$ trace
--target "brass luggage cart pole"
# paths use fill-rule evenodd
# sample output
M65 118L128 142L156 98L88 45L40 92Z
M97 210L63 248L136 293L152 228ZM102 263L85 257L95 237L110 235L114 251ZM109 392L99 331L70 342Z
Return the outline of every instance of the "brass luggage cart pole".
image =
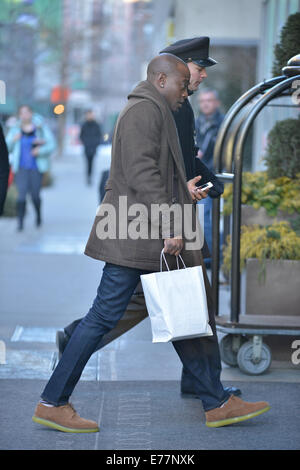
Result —
M254 315L244 315L241 323L240 318L240 245L242 175L243 153L246 139L251 126L259 113L270 101L281 96L291 95L292 82L300 79L300 53L289 61L287 66L282 69L284 75L263 82L256 85L239 98L229 110L221 126L218 134L214 152L214 165L217 177L224 182L229 182L233 184L233 202L231 236L232 259L231 268L231 293L230 318L226 315L219 315L219 280L220 258L219 248L220 238L220 199L213 199L213 235L212 258L212 286L216 317L217 330L227 335L220 340L221 359L230 366L238 366L245 373L255 375L265 372L271 363L271 350L262 340L263 336L272 335L289 335L300 336L300 328L299 317L278 317L273 319L269 314L268 319Z
M222 173L223 165L223 155L225 144L225 140L229 133L230 128L234 120L243 108L255 97L271 87L284 80L287 77L283 75L260 83L256 85L239 98L232 106L225 117L218 133L214 151L214 166L220 181L233 183L234 176L232 172L232 152L227 152L226 157L226 171L229 173ZM216 315L219 315L219 280L220 258L219 252L220 240L220 199L218 198L213 200L213 212L212 216L213 224L212 263L212 288L214 304L215 304ZM231 135L232 145L234 145L235 136ZM237 127L236 132L238 131L239 127Z
M234 168L233 195L233 212L232 235L232 255L231 278L231 322L239 322L240 304L240 239L241 217L241 197L242 171L243 151L245 142L249 129L257 115L269 101L281 95L283 91L289 89L292 83L297 77L290 77L277 84L270 89L260 98L257 101L242 124L237 140L236 147L234 153Z

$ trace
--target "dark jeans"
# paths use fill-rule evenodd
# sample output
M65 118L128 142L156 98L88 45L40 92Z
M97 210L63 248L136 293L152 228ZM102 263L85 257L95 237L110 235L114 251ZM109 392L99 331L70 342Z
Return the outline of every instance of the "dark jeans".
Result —
M40 397L56 406L63 405L67 403L78 381L87 362L104 335L114 328L124 313L136 287L140 279L140 275L149 272L141 270L106 263L96 297L91 308L88 313L78 325L71 337L58 364ZM173 345L185 368L195 379L196 389L206 411L219 406L229 398L229 394L224 389L220 381L221 364L216 334L214 336L175 341Z
M98 148L92 148L86 147L85 150L86 166L86 170L87 178L90 179L92 175L93 169L93 165L94 159L97 149Z
M212 228L212 220L213 200L211 197L208 197L197 203L204 205L204 235L210 254L212 254L212 243L213 239ZM222 255L223 235L224 234L220 233L220 243L219 247L220 253L220 264L222 264L223 257ZM211 261L211 257L205 258L205 262L208 267L210 267Z
M42 179L43 175L36 169L30 169L20 168L16 174L14 178L18 193L18 202L25 202L27 194L30 193L31 197L34 202L39 200L40 196L40 192L42 183Z

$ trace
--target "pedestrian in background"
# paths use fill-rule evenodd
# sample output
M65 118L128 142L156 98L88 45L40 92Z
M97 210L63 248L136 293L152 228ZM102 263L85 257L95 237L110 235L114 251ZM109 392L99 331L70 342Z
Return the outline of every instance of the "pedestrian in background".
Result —
M198 101L200 113L195 122L196 138L196 144L199 150L197 156L206 166L210 171L214 172L213 157L215 144L218 132L224 117L220 109L220 103L217 91L212 89L201 90L198 96ZM204 205L204 233L210 254L212 251L212 198L207 198L200 203ZM211 268L211 257L205 257L205 264L207 268Z
M213 156L216 139L218 132L224 117L220 109L220 103L217 91L212 89L201 90L198 96L198 101L200 113L195 122L196 134L196 142L199 149L197 155L210 170L214 170L213 161Z
M221 113L220 104L217 90L207 89L201 91L198 97L198 101L200 113L195 122L196 134L196 144L198 148L198 152L197 156L207 167L210 171L214 171L214 163L213 161L215 145L219 129L225 116ZM200 203L204 205L204 234L210 254L212 251L212 200L208 198ZM205 266L209 269L211 266L211 256L205 258Z
M31 196L32 202L34 206L36 215L36 226L40 226L42 222L41 213L41 199L40 194L43 174L49 170L49 158L55 147L55 140L52 133L40 115L34 114L30 106L26 105L22 105L19 109L18 114L19 119L16 123L9 131L6 138L8 149L10 153L10 160L18 193L17 204L18 231L22 231L26 209L26 200L28 192Z
M8 184L9 172L9 168L8 151L3 132L2 126L0 124L0 217L3 213L3 210L7 192Z
M87 184L91 185L92 181L93 163L97 148L101 144L102 138L102 133L100 124L95 120L94 114L92 110L88 110L85 115L85 121L81 127L80 136L80 140L82 141L84 148L84 152L86 160L86 170Z

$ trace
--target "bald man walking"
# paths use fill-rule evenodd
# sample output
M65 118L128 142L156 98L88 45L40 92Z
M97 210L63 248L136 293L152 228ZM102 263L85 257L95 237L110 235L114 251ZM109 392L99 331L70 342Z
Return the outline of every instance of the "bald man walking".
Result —
M190 74L188 67L182 60L169 54L164 54L153 59L148 66L147 80L139 83L129 96L128 104L119 115L113 138L111 168L105 197L95 219L85 251L87 255L106 262L94 304L73 333L58 364L44 390L33 417L35 422L66 432L98 432L98 423L80 417L68 401L88 360L96 348L101 338L115 326L124 313L142 274L160 271L160 254L163 248L171 270L176 267L176 257L180 252L187 266L204 265L200 248L188 249L184 242L182 228L175 214L170 226L170 212L176 203L183 209L186 205L192 206L199 191L193 181L186 182L184 164L172 111L179 109L186 98ZM190 340L183 340L172 343L185 367L196 378L196 385L204 407L208 426L218 426L255 416L267 410L269 405L264 402L248 404L228 394L224 389L217 373L207 366L211 352L209 346L205 354L199 355ZM125 237L123 223L130 219L129 211L124 215L122 200L126 197L128 208L143 207L142 221L148 229L148 237L129 237L129 231ZM152 216L152 204L161 207L161 218ZM117 216L111 228L107 214L112 209ZM198 373L206 367L207 374ZM176 175L177 185L173 184Z

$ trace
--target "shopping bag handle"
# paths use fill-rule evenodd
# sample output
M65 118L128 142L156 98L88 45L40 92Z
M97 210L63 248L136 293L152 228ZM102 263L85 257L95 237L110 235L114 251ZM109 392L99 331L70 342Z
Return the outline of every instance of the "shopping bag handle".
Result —
M180 259L182 263L184 268L186 268L186 266L180 254L177 256L176 255L177 269L180 269L179 264L178 258L180 258Z
M160 270L162 273L162 260L164 260L166 266L169 272L170 271L164 252L164 247L161 252L160 261ZM179 264L178 258L180 258L180 259L182 263L184 268L186 268L186 266L180 254L177 256L176 257L177 269L180 269Z

